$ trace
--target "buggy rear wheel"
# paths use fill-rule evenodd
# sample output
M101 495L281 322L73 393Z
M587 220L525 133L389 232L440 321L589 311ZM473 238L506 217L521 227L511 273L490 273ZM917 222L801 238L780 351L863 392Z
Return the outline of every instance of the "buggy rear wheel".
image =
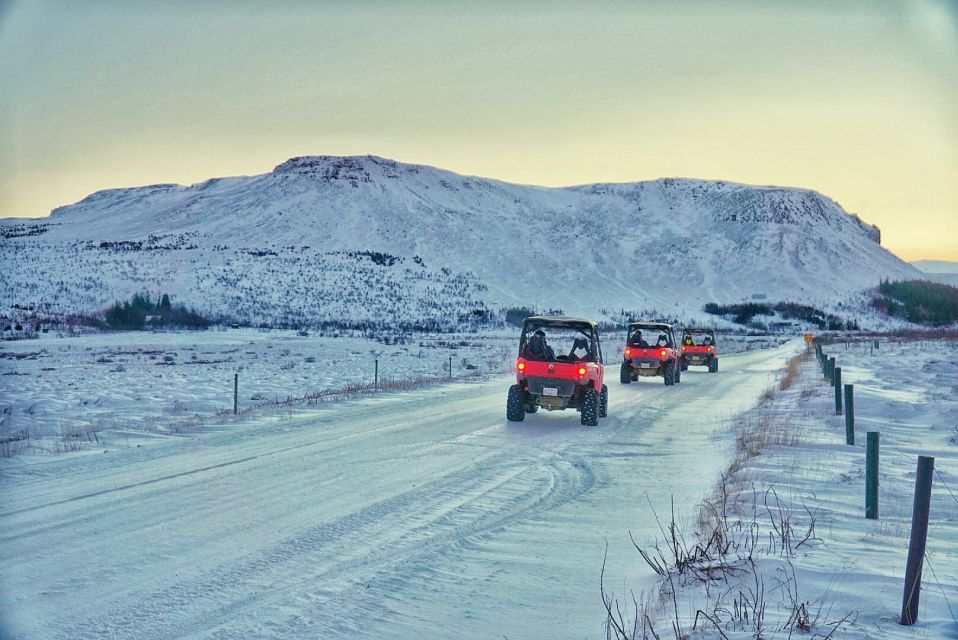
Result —
M598 417L603 418L607 417L608 403L608 389L607 385L603 384L599 397Z
M582 404L580 414L580 421L583 426L598 426L599 400L599 393L591 386L584 390Z
M629 363L623 362L620 369L620 382L623 384L628 384L632 381L631 370Z
M669 362L665 365L663 373L664 383L667 386L673 385L675 382L674 374L675 375L674 367L672 362Z
M516 384L509 387L507 400L506 415L508 421L515 422L519 422L523 421L525 416L524 399L525 392L520 385Z

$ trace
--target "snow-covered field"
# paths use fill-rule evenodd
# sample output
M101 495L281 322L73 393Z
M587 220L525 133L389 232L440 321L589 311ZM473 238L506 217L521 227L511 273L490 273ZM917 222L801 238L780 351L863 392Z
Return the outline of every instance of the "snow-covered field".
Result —
M718 510L697 526L685 508L684 545L691 548L718 530L733 544L724 558L712 547L700 566L712 565L713 580L704 580L689 571L671 573L677 590L674 600L667 582L662 584L656 629L669 638L677 610L679 623L688 632L698 611L706 613L717 625L700 614L697 627L708 630L704 637L754 638L759 628L763 637L820 637L884 639L927 638L958 638L958 343L952 341L882 342L876 351L869 342L825 346L842 370L843 383L855 385L856 445L846 446L844 417L835 415L834 388L824 380L813 356L803 363L790 386L732 422L737 434L748 433L726 480L708 500ZM917 458L920 454L936 458L918 623L912 627L899 626L913 505ZM865 520L865 444L867 431L880 431L879 520ZM638 541L645 549L666 548L661 535ZM754 571L745 559L755 560Z
M453 335L417 336L402 344L387 344L362 338L302 336L293 331L240 330L150 333L130 332L12 342L0 344L0 404L7 410L7 432L26 429L34 436L77 434L88 440L87 434L143 432L167 433L190 430L221 411L232 411L234 374L239 373L239 409L322 391L337 390L350 385L373 384L378 359L379 381L448 378L450 356L454 378L504 371L515 340L514 336L473 336Z
M516 425L504 421L508 373L311 406L260 409L238 419L212 416L198 428L169 435L130 428L81 447L82 455L52 455L42 448L0 461L0 543L6 563L0 575L0 628L13 638L70 638L603 637L604 614L598 592L599 574L608 542L607 584L654 589L655 577L633 550L627 532L646 539L657 531L648 503L665 513L673 495L677 504L696 504L707 492L733 452L730 418L754 405L799 345L794 341L779 347L724 355L719 375L693 368L672 388L653 378L627 387L612 383L609 417L596 428L581 428L574 412L541 412ZM294 361L287 384L305 363L307 337L277 334L257 344L255 332L204 333L199 347L195 335L139 334L5 344L3 354L47 352L50 359L5 359L3 377L5 399L21 393L68 404L77 421L90 417L77 403L84 393L91 408L102 395L141 419L178 396L201 410L227 408L235 362L211 374L207 392L191 376L209 366L185 362L219 359L226 351L275 366ZM331 349L369 362L369 344L338 347L318 344L316 377ZM514 335L488 354L508 363ZM268 375L244 368L240 382ZM155 365L173 350L177 365ZM448 362L448 352L436 349L435 363ZM280 396L295 389L275 387Z
M0 407L4 411L0 437L21 432L28 438L9 444L19 454L110 445L113 439L195 431L222 412L232 412L234 374L239 373L238 409L243 410L285 399L373 384L378 360L378 381L385 386L398 381L448 380L451 357L453 379L470 378L511 371L517 337L515 330L483 334L412 334L401 342L389 344L359 337L325 337L314 334L303 336L294 331L261 331L250 328L193 332L139 332L98 334L67 338L45 335L37 340L0 342ZM781 337L750 337L730 335L720 337L723 353L763 347L783 341ZM617 335L606 336L607 358L616 363Z

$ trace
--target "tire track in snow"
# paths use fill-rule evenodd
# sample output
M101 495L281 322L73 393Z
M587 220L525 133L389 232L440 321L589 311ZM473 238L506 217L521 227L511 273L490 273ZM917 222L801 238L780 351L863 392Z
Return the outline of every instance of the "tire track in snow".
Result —
M291 446L270 449L238 458L232 457L217 463L168 473L145 480L85 493L9 511L0 511L0 522L9 517L30 514L51 508L59 507L117 493L127 493L135 490L225 469L229 467L255 462L294 452L310 455L310 449L320 448L327 452L334 446L345 446L354 441L367 439L383 432L397 429L394 421L377 413L374 408L361 411L360 416L368 420L373 419L373 424L355 431L323 432L322 437L316 438L313 432L309 441ZM23 523L16 523L16 534L0 537L0 543L6 544L25 537L32 537L39 531L51 531L57 528L68 528L84 522L110 515L102 511L94 512L87 511L85 515L70 517L60 516L55 526L45 521L42 526L32 529ZM181 462L180 458L173 457L170 461L175 465ZM122 511L123 505L118 502L114 508ZM155 462L168 462L162 458Z
M357 601L356 585L375 582L377 574L395 576L398 567L407 573L418 571L424 559L432 559L464 543L466 539L504 526L573 499L588 491L596 481L590 468L581 461L572 461L557 455L545 460L499 452L480 462L479 467L464 469L326 524L312 528L261 555L234 566L224 566L196 579L181 582L159 592L141 594L122 608L71 627L60 637L202 637L221 626L228 630L245 612L267 608L275 610L292 597L306 597L312 609L325 603L336 611L322 626L331 632L343 618L341 609L350 605L366 608L371 594ZM303 576L302 567L312 565L322 568ZM235 637L249 637L247 629ZM301 595L316 590L320 596ZM294 578L286 578L289 567ZM331 564L328 558L341 558Z

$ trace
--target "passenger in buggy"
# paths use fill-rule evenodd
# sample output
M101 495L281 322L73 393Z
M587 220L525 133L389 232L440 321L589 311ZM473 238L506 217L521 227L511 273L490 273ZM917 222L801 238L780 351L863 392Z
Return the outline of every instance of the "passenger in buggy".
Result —
M571 362L586 361L592 361L592 355L589 350L588 341L586 338L580 337L574 339L572 347L566 359ZM577 351L583 351L582 355L578 355Z

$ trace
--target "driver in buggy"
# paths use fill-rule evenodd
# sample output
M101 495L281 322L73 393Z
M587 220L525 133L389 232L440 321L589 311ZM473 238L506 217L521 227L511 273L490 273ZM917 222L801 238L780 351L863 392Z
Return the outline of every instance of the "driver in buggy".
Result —
M539 329L534 332L525 349L525 355L528 359L535 360L555 360L554 350L547 343L545 334L543 330Z
M649 348L648 343L643 339L641 330L635 330L629 342L633 346L640 348Z

